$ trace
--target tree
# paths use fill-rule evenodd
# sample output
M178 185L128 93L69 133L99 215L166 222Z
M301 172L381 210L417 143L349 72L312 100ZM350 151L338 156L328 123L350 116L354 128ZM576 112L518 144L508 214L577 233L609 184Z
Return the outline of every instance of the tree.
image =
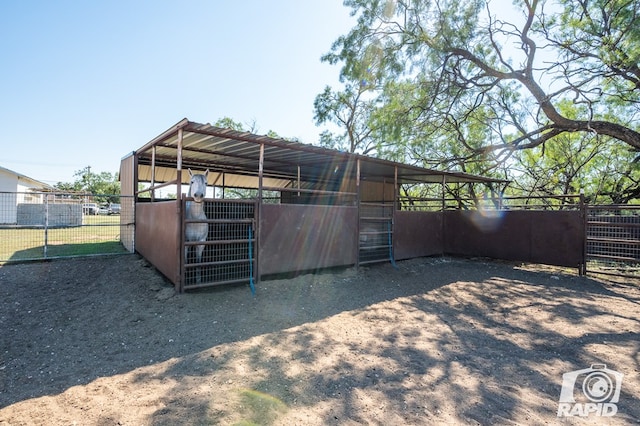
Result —
M244 132L257 133L259 130L257 123L255 120L249 123L244 124L240 122L235 121L231 118L227 117L222 118L217 120L213 125L217 127L231 129L240 132ZM293 141L297 141L297 138L284 138L280 136L274 130L269 130L266 135L267 136L273 138L280 138Z
M344 0L357 18L357 25L346 35L339 37L323 60L333 64L342 63L341 75L344 80L358 81L367 73L375 75L381 106L377 113L378 127L384 130L384 137L399 142L399 148L410 154L422 150L426 153L441 152L440 162L448 163L450 168L459 168L471 161L480 161L480 169L510 160L515 152L555 142L557 137L574 133L595 134L622 142L640 151L640 136L637 117L640 112L640 3L630 0L567 0L549 1L527 0L515 2L519 17L504 15L511 8L503 2L442 0ZM569 117L558 106L566 100L582 106L581 116ZM441 150L430 149L428 145L445 147Z
M79 170L74 173L75 181L71 183L58 182L55 186L55 188L62 191L79 192L96 195L96 201L107 203L115 203L119 202L120 186L118 179L117 173L112 174L108 172L95 173L91 172L91 167L87 166L86 168Z
M246 131L243 123L237 122L231 118L227 117L223 117L215 122L214 124L216 127L232 129L238 131ZM255 122L249 127L254 128L255 126Z
M576 194L581 191L585 193L589 202L606 203L627 203L640 195L640 169L637 164L637 155L628 146L620 144L608 137L588 132L583 133L568 133L557 136L552 144L547 144L527 150L517 157L518 165L514 167L522 172L512 186L529 195L558 195ZM586 107L567 101L559 104L559 108L567 117L574 117L581 114Z
M338 92L327 86L324 91L316 97L314 104L316 125L320 125L329 122L336 124L344 131L338 134L327 131L321 132L321 146L353 153L369 154L376 149L376 140L374 136L374 126L370 116L375 107L375 100L366 99L369 86L364 82L352 82L345 84L344 91Z

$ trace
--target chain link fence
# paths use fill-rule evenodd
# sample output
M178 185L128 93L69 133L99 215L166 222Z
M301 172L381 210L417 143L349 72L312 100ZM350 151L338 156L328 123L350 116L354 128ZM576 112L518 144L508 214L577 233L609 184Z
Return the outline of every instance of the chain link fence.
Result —
M122 233L130 230L134 221L133 209L121 209L123 200L128 205L132 201L118 195L102 194L87 194L56 192L0 192L0 262L8 262L79 256L128 253L122 243Z

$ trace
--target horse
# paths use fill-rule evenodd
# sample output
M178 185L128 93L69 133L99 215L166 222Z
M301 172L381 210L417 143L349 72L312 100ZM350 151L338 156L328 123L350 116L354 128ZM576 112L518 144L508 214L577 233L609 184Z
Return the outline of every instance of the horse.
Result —
M207 180L209 170L207 169L204 174L195 174L188 168L190 179L189 197L193 198L193 201L186 201L186 212L185 216L186 220L207 220L207 217L204 210L204 205L203 201L206 194ZM197 241L202 242L206 241L208 234L208 223L187 223L185 231L185 241ZM201 263L205 245L201 244L195 246L196 250L196 259L197 263ZM196 278L197 282L201 282L201 276L200 269L198 266ZM187 262L188 256L189 246L185 246L185 263Z

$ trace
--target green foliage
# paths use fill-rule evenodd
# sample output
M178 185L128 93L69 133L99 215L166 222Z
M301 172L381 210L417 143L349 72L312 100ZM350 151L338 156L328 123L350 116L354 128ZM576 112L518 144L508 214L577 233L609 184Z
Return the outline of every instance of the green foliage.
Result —
M214 126L222 128L231 129L240 132L244 132L257 133L258 131L257 123L255 122L246 125L240 122L235 121L231 118L227 117L222 118L217 120L214 124ZM282 138L279 134L272 130L269 130L265 135L272 138L280 138L295 141L297 140L294 138Z
M232 119L228 117L223 117L215 122L214 125L221 128L226 128L238 131L246 131L243 124Z
M512 186L529 195L559 195L585 193L590 202L623 204L630 202L640 196L640 170L637 152L607 137L603 137L594 133L568 133L556 136L552 142L523 152L517 157L519 166L513 168L520 170L518 178ZM559 108L568 118L582 114L587 107L567 100L559 104Z
M437 1L347 0L343 3L350 8L358 23L349 33L338 38L322 60L332 64L341 64L342 89L338 91L328 87L316 99L316 122L337 124L342 132L324 133L323 142L326 146L359 148L365 139L372 152L381 157L437 168L521 180L516 187L525 192L570 191L582 188L614 200L633 199L633 184L637 185L637 153L640 149L640 129L637 118L640 113L640 3L626 0L514 1L512 7L503 1Z
M101 194L94 200L98 203L119 203L120 185L118 178L117 173L112 174L108 172L93 173L90 166L87 167L74 173L75 180L71 183L67 182L58 182L54 187L61 191L65 191L92 194Z
M538 147L523 153L519 158L520 166L523 174L511 185L529 195L548 195L575 194L582 192L587 195L587 200L592 203L609 204L627 204L640 197L640 168L636 160L638 154L608 138L604 138L594 135L573 133L557 137L554 143L544 147Z
M375 109L376 101L367 98L370 90L366 83L351 81L345 84L343 92L333 91L328 85L323 92L317 96L314 102L316 124L331 123L336 124L342 133L334 133L327 130L321 134L320 145L327 147L353 153L369 154L379 149L380 145L375 144L375 136L376 132L375 123L372 119L371 114Z

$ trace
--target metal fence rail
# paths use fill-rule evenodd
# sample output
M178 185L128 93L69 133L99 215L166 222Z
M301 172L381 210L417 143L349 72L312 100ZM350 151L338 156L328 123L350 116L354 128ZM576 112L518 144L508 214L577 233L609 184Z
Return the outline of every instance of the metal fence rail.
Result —
M392 224L394 204L389 202L361 202L359 212L359 265L363 264L387 261L391 259L393 238L392 233L393 228Z
M252 200L234 200L206 199L204 208L207 219L203 220L194 219L190 220L185 219L183 224L186 228L187 223L207 223L208 227L207 241L203 243L183 241L187 255L184 262L183 290L226 284L248 282L252 283L256 280L255 233L256 203ZM195 255L195 247L199 245L204 245L203 255L199 263ZM186 209L186 198L183 202L183 209Z
M118 253L128 253L121 243L121 223L134 223L132 213L121 213L120 204L120 196L104 194L85 194L62 192L0 192L0 262L8 262Z
M463 197L455 198L445 197L445 198L398 196L398 209L406 211L431 211L454 210L482 210L486 211L495 210L547 210L556 211L579 210L582 204L580 195L573 195L547 196L485 196L478 198L469 198Z
M586 266L587 272L601 274L640 278L640 206L624 205L603 205L599 206L586 206Z
M0 263L66 257L125 253L134 248L133 233L135 222L132 197L100 194L84 194L64 192L0 192ZM233 202L209 203L207 215L211 234L208 239L203 262L197 266L189 256L185 265L186 285L198 286L194 274L201 268L203 282L220 283L245 280L254 276L256 272L255 201ZM582 205L585 217L584 272L636 278L640 279L640 205ZM384 261L390 259L393 236L393 203L360 203L359 264ZM499 200L498 207L512 210L530 209L573 210L581 206L573 196L555 199L551 197L552 202L514 198ZM401 198L397 208L404 210L442 209L449 200L415 199L406 204ZM496 202L474 202L476 207L495 208Z

